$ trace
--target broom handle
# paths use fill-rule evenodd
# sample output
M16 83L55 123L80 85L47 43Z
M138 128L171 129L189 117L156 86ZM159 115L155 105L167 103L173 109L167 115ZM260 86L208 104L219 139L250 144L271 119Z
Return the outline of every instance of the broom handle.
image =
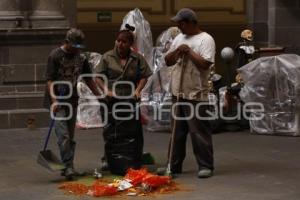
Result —
M45 141L43 150L45 151L48 145L49 140L53 127L55 122L55 118L54 118L52 118L50 124L47 136ZM63 96L64 92L64 88L61 88L59 91L59 96ZM54 112L54 117L55 117L55 113Z
M171 140L170 149L168 157L168 167L170 171L171 164L171 160L173 155L174 142L175 138L176 124L177 120L174 119L173 125L172 127ZM182 88L183 76L185 69L186 62L185 60L185 56L182 57L182 62L180 78L179 92L177 94L176 103L180 102L179 101L180 95ZM178 109L178 105L176 105L175 108L175 115L177 116Z
M51 121L48 132L45 142L43 150L45 151L47 147L50 136L54 125L55 121L54 119L51 119Z

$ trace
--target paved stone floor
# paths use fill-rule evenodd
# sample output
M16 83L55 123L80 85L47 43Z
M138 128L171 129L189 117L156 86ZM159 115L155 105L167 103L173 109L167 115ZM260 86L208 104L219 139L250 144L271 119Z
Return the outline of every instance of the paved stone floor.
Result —
M299 188L300 182L300 137L287 137L254 135L246 132L224 133L214 135L215 157L215 176L208 179L199 179L196 177L197 169L189 141L187 156L184 165L184 173L175 179L184 186L189 189L188 191L165 195L157 196L156 199L168 199L231 200L300 200L300 192ZM0 130L0 200L51 200L74 199L95 199L91 197L81 197L67 196L61 191L57 189L58 183L63 180L58 173L50 173L38 165L36 162L37 155L42 146L42 142L47 131L46 129L27 130ZM98 166L99 159L103 151L103 144L100 130L95 129L93 130L81 130L76 132L77 148L76 161L76 167L81 170L91 170ZM165 133L145 133L145 151L151 152L154 156L158 165L163 165L166 161L166 147L168 142L169 134ZM56 141L53 134L50 147L53 151L57 153ZM148 199L139 197L124 197L127 199Z

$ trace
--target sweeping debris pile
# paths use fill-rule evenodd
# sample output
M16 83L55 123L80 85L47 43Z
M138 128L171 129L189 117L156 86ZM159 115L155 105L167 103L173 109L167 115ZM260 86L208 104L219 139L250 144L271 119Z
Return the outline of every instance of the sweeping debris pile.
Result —
M119 195L136 196L145 196L153 194L161 194L174 192L179 190L178 186L175 182L171 181L171 178L167 176L160 176L150 173L147 169L143 168L138 170L130 169L128 170L126 175L121 179L115 179L111 182L109 182L103 178L96 180L92 185L88 185L79 183L71 182L66 182L59 185L59 189L63 189L66 193L76 195L89 195L94 197L111 196Z

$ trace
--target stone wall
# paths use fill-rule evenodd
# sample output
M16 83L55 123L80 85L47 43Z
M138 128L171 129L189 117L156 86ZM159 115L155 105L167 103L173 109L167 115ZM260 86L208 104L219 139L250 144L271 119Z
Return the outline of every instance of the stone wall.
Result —
M259 46L268 46L268 0L248 0L247 3L247 8L248 22L250 26L254 31L255 43Z
M45 79L44 74L48 55L53 48L60 45L64 40L65 34L70 26L75 26L76 8L76 0L0 0L0 105L0 120L1 122L0 129L34 127L44 127L48 126L49 120L49 115L48 110L42 108L45 84Z
M300 31L300 0L269 0L269 43L272 45L278 45L286 47L286 52L291 53L296 53L300 55L300 37L299 39Z
M257 46L280 46L285 47L285 53L293 53L300 54L300 42L299 38L300 30L300 0L247 0L247 12L249 24L253 29L255 34L255 41Z

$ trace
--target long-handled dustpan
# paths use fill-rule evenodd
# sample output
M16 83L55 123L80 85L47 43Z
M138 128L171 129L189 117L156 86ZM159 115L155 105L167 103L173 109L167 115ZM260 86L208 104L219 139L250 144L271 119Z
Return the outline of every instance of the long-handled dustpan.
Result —
M37 160L37 163L44 167L50 171L57 171L62 170L66 167L63 164L51 150L47 149L48 142L55 122L54 118L53 120L52 118L51 122L47 136L44 146L43 150L39 152Z

